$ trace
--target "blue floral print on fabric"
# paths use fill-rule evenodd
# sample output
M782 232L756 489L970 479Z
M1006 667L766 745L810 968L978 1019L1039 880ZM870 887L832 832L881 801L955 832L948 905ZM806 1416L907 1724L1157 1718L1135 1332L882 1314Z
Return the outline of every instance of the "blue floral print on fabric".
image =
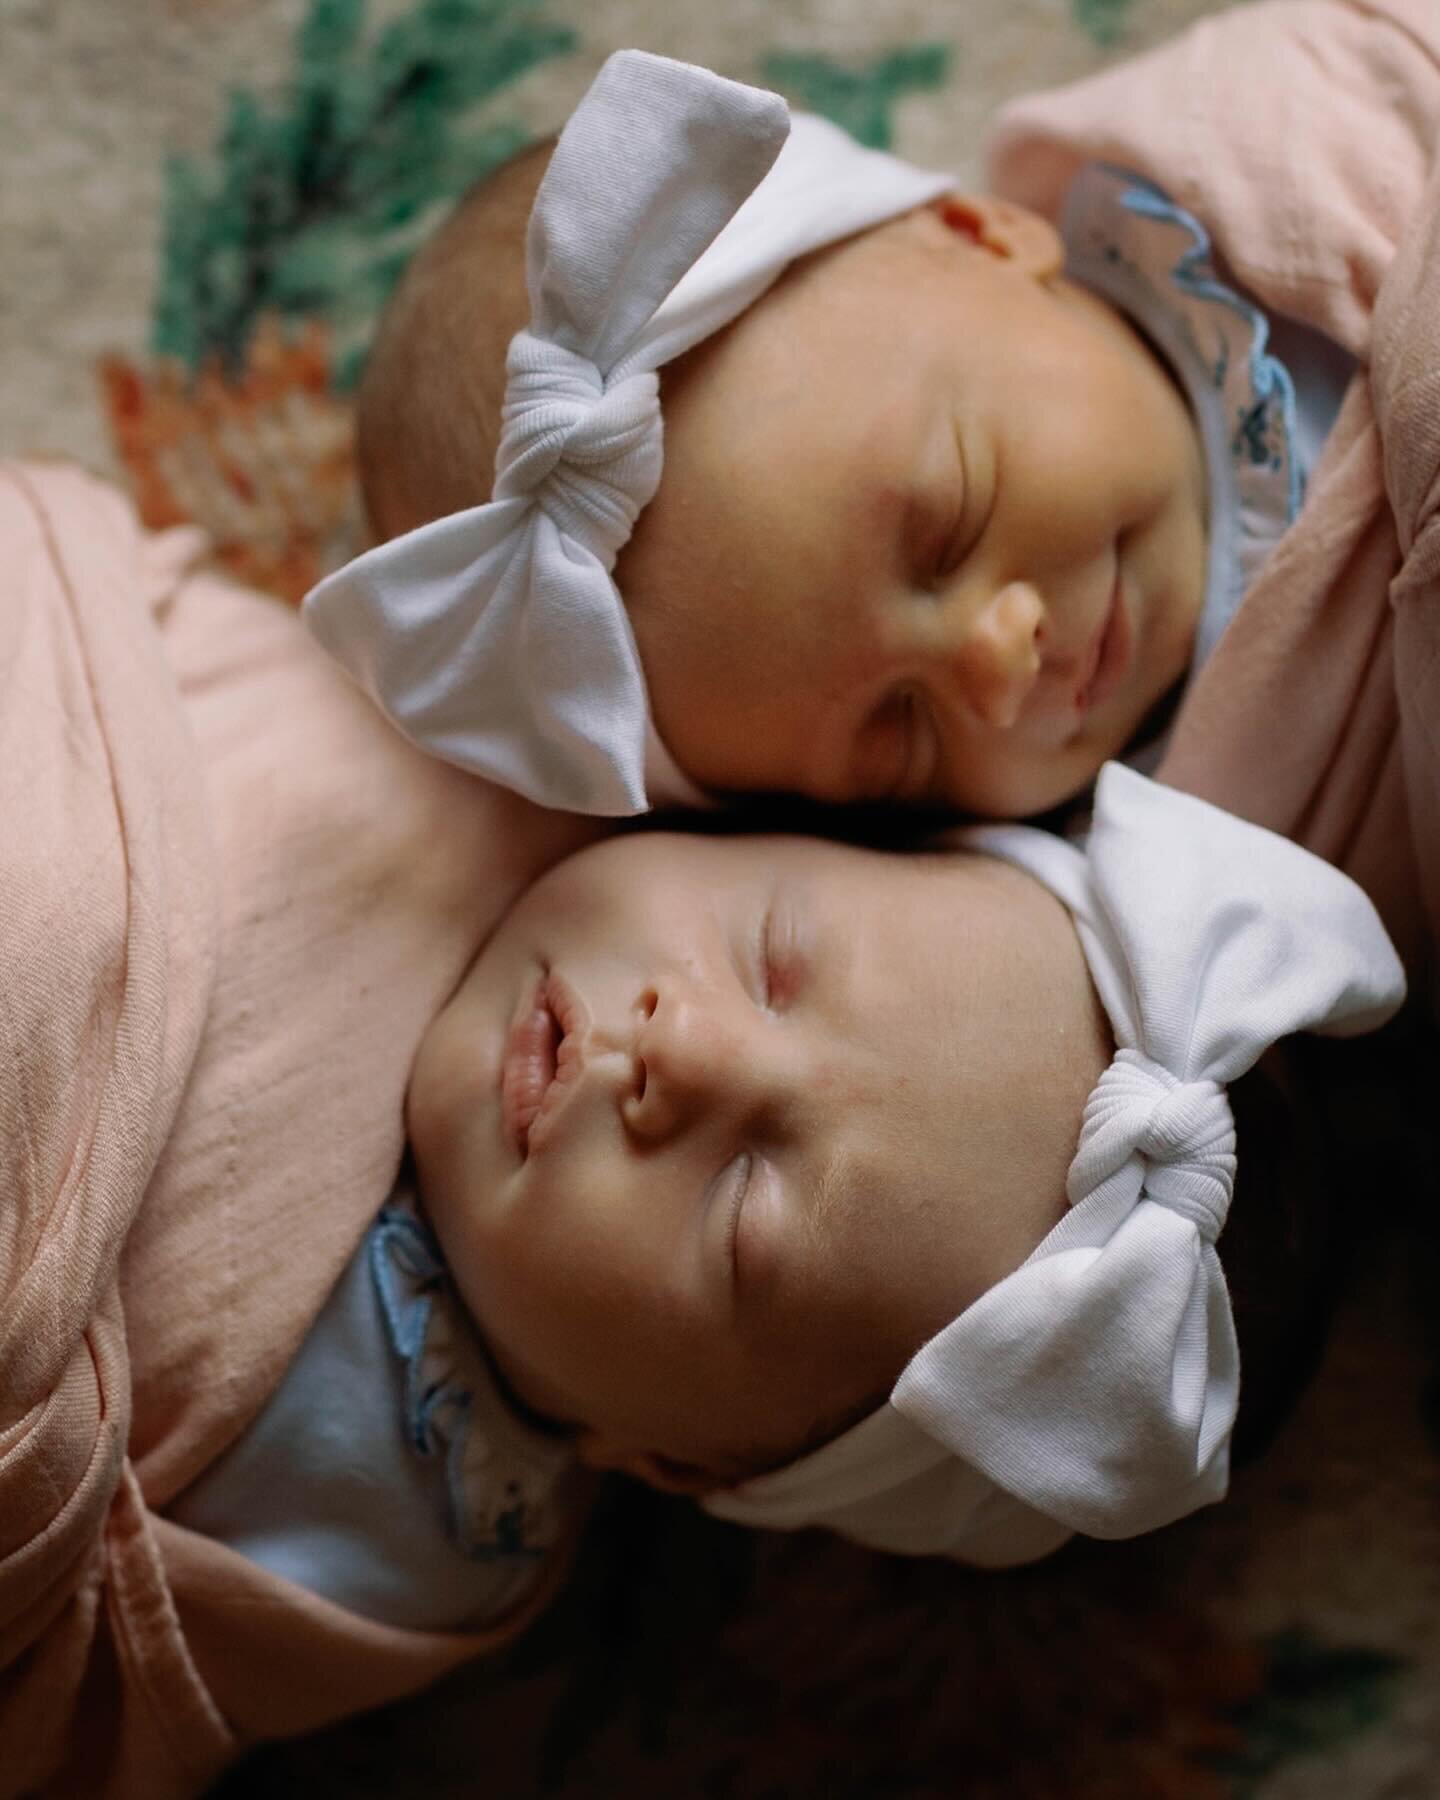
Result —
M548 1437L510 1414L497 1393L494 1371L452 1283L438 1242L422 1217L407 1204L388 1201L367 1237L369 1262L390 1343L403 1368L402 1428L412 1451L420 1457L444 1459L451 1539L469 1556L483 1560L511 1557L538 1559L554 1547L558 1534L557 1486L572 1456L564 1439ZM490 1396L494 1404L477 1408L477 1396Z
M1219 278L1210 238L1198 220L1153 184L1128 170L1098 162L1084 166L1071 183L1061 223L1067 256L1067 273L1108 300L1144 330L1185 388L1204 446L1210 485L1210 567L1193 666L1203 663L1279 538L1297 516L1304 499L1305 463L1297 438L1296 389L1288 368L1270 349L1270 325L1262 309Z
M1233 456L1287 475L1287 524L1298 514L1304 495L1303 474L1291 452L1295 422L1295 394L1290 372L1268 351L1269 324L1262 311L1215 277L1210 237L1193 215L1168 199L1161 190L1131 175L1121 203L1134 214L1175 226L1190 239L1171 269L1171 280L1183 293L1231 312L1250 337L1244 356L1250 394L1235 401L1235 428L1231 446ZM1231 334L1221 331L1215 348L1214 387L1225 389L1233 347Z

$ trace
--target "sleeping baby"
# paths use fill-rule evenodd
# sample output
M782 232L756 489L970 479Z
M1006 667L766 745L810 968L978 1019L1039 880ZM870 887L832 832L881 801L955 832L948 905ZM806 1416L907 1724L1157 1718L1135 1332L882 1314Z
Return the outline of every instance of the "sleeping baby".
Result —
M1224 1493L1240 1379L1231 1306L1217 1250L1236 1176L1236 1133L1225 1092L1281 1034L1314 1028L1343 1036L1373 1028L1399 1005L1404 977L1370 904L1350 880L1283 840L1114 764L1102 772L1087 848L1023 826L978 828L941 849L906 857L810 839L622 837L580 853L535 884L487 945L420 1049L406 1109L420 1189L452 1274L512 1392L577 1436L584 1459L690 1493L729 1518L772 1527L824 1524L883 1549L1000 1565L1041 1556L1073 1532L1121 1538L1159 1527Z
M1423 722L1434 713L1429 505L1437 448L1428 434L1426 194L1440 103L1440 45L1429 9L1398 0L1359 10L1337 0L1288 0L1211 19L1170 47L1001 117L985 195L855 144L821 119L788 116L779 98L632 51L612 57L562 133L482 183L416 259L383 324L362 389L360 457L376 546L313 593L307 615L322 640L421 747L559 807L619 814L684 799L780 790L830 802L882 800L1004 818L1040 814L1084 792L1104 759L1124 754L1198 792L1299 839L1357 875L1417 965L1440 917L1435 769Z
M172 1515L367 1616L433 1631L533 1589L561 1554L569 1454L702 1499L718 1514L762 1526L826 1525L879 1548L1005 1565L1044 1555L1073 1532L1123 1538L1164 1524L1224 1494L1240 1380L1233 1309L1217 1249L1236 1179L1236 1129L1226 1092L1280 1036L1312 1028L1347 1036L1379 1025L1400 1002L1404 977L1370 903L1349 879L1283 840L1115 764L1102 773L1087 847L1024 826L987 826L907 856L804 838L626 834L580 852L542 876L512 908L420 1045L406 1107L414 1176L382 1213L279 1391L237 1446L174 1506Z

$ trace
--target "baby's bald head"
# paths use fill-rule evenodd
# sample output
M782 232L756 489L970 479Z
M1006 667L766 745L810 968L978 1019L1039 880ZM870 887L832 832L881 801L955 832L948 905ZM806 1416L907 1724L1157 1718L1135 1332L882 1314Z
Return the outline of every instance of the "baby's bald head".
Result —
M357 426L359 473L368 521L376 540L390 539L434 519L484 503L491 493L505 382L505 358L510 340L529 320L525 272L526 229L534 198L555 146L548 138L523 151L474 186L414 257L382 317L360 387Z

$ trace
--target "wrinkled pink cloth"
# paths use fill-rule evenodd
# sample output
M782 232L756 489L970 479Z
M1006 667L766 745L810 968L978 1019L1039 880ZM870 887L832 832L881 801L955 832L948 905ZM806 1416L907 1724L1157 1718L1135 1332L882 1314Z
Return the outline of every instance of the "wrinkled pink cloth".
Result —
M539 811L414 752L315 648L289 609L190 566L192 534L146 537L120 496L72 468L0 464L0 1145L0 1792L164 1799L198 1793L247 1742L314 1726L413 1689L514 1632L435 1635L382 1628L306 1593L160 1516L166 1502L244 1430L277 1382L394 1179L403 1144L403 1092L418 1039L511 897L592 829Z
M1209 17L1171 44L1064 89L1020 100L1002 112L989 150L989 176L996 190L1056 218L1073 172L1088 159L1108 159L1148 175L1206 225L1230 275L1269 309L1307 322L1345 347L1360 363L1298 519L1281 541L1185 699L1159 776L1300 841L1355 875L1379 906L1413 977L1435 1003L1440 924L1440 176L1440 8L1431 0L1274 0Z

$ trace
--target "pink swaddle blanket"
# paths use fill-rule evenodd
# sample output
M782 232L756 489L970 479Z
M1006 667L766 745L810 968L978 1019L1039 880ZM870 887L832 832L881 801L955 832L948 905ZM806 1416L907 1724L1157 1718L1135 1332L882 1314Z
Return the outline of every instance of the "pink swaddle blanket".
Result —
M190 567L192 533L147 538L120 496L70 468L0 466L0 790L0 1496L0 1794L60 1791L160 1799L199 1792L247 1741L305 1729L416 1688L512 1631L443 1636L384 1629L309 1595L163 1517L165 1503L238 1436L272 1390L393 1181L403 1147L403 1093L417 1041L510 897L590 829L530 808L413 751L314 646L289 608Z

